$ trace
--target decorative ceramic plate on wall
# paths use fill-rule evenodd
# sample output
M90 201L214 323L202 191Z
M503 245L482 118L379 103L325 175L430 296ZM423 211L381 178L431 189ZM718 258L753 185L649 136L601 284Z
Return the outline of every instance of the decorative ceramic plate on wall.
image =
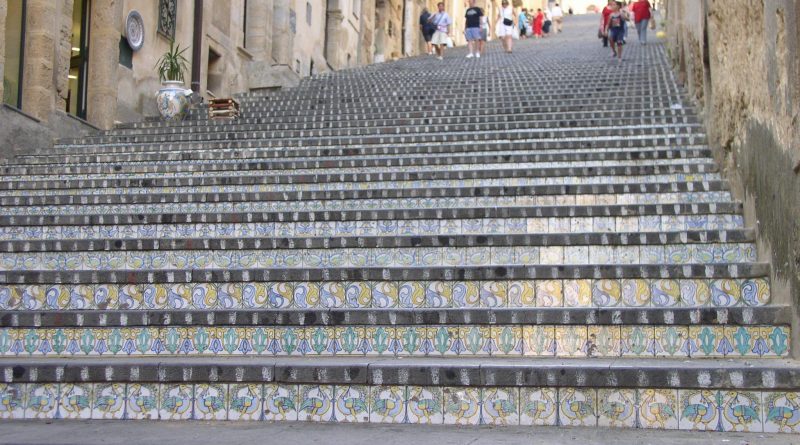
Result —
M125 30L126 28L126 38L129 45L133 51L137 51L142 48L145 36L143 20L139 12L133 9L127 16Z

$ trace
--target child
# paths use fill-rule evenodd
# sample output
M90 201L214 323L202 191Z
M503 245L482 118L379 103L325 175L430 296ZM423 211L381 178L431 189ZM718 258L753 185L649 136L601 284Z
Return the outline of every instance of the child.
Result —
M627 20L627 16L622 10L622 2L616 1L610 5L612 10L605 31L611 44L612 51L614 56L617 57L620 63L622 62L622 56L625 34L625 23Z

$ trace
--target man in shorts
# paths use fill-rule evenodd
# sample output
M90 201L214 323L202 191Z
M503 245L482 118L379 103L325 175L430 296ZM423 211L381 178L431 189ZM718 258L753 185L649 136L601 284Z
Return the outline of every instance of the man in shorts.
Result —
M431 19L431 23L436 26L436 30L432 38L432 43L436 49L437 57L439 60L443 60L444 49L446 46L449 38L450 28L452 21L448 14L445 11L445 6L443 2L437 4L438 11Z
M466 21L465 30L465 36L468 46L468 51L467 58L480 58L480 41L482 40L481 25L481 20L484 15L482 9L475 6L476 0L469 0L469 7L466 11L465 16Z

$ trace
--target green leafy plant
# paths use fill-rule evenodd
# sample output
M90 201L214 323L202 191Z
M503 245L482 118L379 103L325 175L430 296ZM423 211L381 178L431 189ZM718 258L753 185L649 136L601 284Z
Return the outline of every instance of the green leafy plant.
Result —
M176 46L174 40L172 40L168 51L162 55L160 59L156 63L155 68L159 75L160 81L184 81L184 73L188 68L188 61L184 55L187 48L180 49L180 44Z

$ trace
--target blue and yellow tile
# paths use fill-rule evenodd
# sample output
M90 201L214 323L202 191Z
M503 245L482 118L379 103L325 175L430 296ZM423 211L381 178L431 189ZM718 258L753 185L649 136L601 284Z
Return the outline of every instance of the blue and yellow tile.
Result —
M275 421L297 421L300 408L299 389L298 385L273 383L264 384L264 420ZM308 411L312 410L320 411L316 407L317 403L313 399L304 406L305 416L309 416ZM330 399L327 403L330 404ZM320 407L325 404L320 404Z
M637 427L637 415L638 407L636 389L614 389L602 388L597 390L597 405L598 427L618 427L633 428Z
M491 388L487 387L482 389L482 404L481 423L492 425L520 425L519 395L520 389L513 387L509 388L501 387L495 387Z
M558 416L560 426L597 426L597 421L596 390L587 388L558 388L559 403Z
M679 416L681 412L678 405L678 391L674 389L638 389L638 401L639 407L638 411L639 427L651 429L678 429L679 425Z

